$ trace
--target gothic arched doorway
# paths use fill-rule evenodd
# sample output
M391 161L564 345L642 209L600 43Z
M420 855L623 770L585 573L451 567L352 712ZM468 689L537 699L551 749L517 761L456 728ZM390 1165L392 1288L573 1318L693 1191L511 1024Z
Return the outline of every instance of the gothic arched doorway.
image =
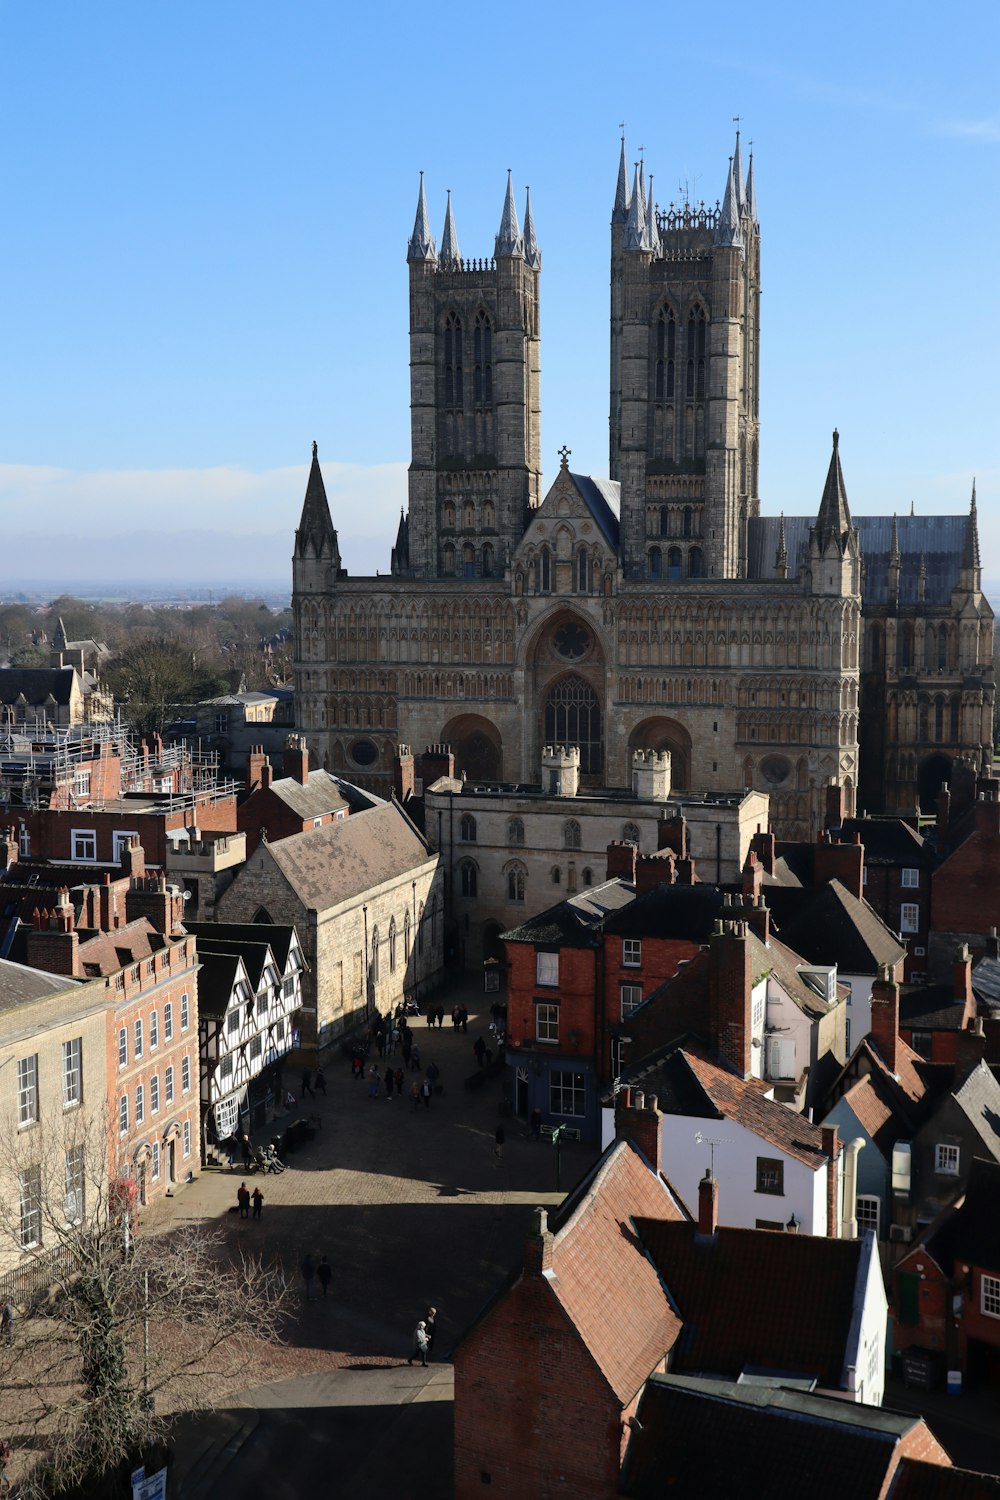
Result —
M632 754L638 749L667 750L671 756L671 787L676 790L690 789L692 744L690 735L684 726L677 721L666 717L653 717L643 721L633 730L629 740L629 757L628 774L631 779Z
M950 779L952 767L952 759L944 753L937 753L929 756L920 765L918 776L919 803L921 812L932 815L936 810L937 798L941 790L942 783L947 783Z
M498 782L502 776L502 741L497 727L480 715L464 714L448 722L441 731L441 741L453 747L456 776L465 771L468 780L475 782Z
M601 710L596 693L589 683L574 674L559 679L550 689L545 702L543 717L543 738L545 743L580 747L580 775L600 778L603 772L603 750Z

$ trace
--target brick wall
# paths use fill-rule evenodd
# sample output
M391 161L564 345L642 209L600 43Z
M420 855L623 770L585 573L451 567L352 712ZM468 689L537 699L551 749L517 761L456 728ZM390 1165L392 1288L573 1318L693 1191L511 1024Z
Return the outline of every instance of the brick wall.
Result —
M559 952L559 983L556 987L538 986L536 978L536 948L530 944L506 943L508 968L507 1021L510 1051L514 1051L522 1046L535 1046L535 1000L550 1000L559 1004L559 1043L552 1050L569 1050L571 1032L575 1032L577 1039L575 1051L583 1058L593 1058L600 1039L595 1033L597 969L597 952L591 948L562 948Z

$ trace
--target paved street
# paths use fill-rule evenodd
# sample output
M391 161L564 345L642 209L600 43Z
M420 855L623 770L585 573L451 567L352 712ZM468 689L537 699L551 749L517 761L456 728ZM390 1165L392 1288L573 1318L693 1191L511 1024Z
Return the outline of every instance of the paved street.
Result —
M177 1470L193 1465L178 1493L196 1498L226 1467L227 1484L252 1475L272 1495L308 1493L336 1452L338 1494L354 1494L347 1464L358 1457L358 1493L381 1477L405 1500L400 1454L422 1454L420 1495L450 1497L451 1371L447 1364L427 1372L405 1365L414 1324L429 1303L439 1308L436 1358L445 1362L455 1342L518 1258L532 1207L561 1201L555 1189L555 1153L550 1144L527 1141L522 1123L507 1118L503 1165L494 1158L494 1131L500 1119L501 1078L470 1092L462 1085L477 1069L472 1046L481 1030L488 1043L488 1008L468 978L436 999L447 1010L443 1029L429 1029L421 1016L411 1020L423 1067L435 1060L445 1089L426 1109L412 1110L407 1099L368 1098L367 1083L354 1080L338 1049L325 1068L327 1091L301 1111L323 1117L316 1139L288 1158L290 1171L257 1179L266 1199L260 1223L230 1213L243 1172L204 1170L196 1183L146 1214L143 1228L152 1234L189 1220L219 1222L232 1248L259 1248L280 1258L299 1291L299 1320L271 1370L249 1371L246 1389L235 1394L231 1413L194 1422ZM328 1255L335 1271L328 1300L303 1301L297 1269L306 1253ZM564 1191L595 1159L591 1148L571 1143L561 1153ZM468 1034L453 1033L448 1012L457 997L471 1008ZM289 1070L285 1084L299 1096L300 1074ZM261 1408L259 1420L238 1408Z

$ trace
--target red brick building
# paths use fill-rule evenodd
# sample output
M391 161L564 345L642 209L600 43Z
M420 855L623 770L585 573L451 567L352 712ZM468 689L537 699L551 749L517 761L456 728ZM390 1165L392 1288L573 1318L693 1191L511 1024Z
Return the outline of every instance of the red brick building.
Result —
M308 749L304 740L296 735L289 735L284 748L282 777L275 779L270 761L259 746L251 751L248 762L248 794L238 810L238 828L246 834L248 857L264 838L272 842L348 817L351 809L338 778L321 769L310 770Z
M975 958L984 953L991 930L1000 924L1000 781L982 777L978 784L978 797L974 807L974 825L969 835L935 870L931 879L931 929L929 962L933 977L942 977L949 972L956 947L963 942L968 944Z

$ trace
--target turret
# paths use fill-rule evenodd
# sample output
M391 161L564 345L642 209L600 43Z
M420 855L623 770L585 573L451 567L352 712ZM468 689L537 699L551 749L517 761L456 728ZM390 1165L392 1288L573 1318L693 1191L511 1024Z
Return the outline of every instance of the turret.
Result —
M541 253L537 243L530 199L530 187L526 187L525 224L523 240L525 261L530 270L541 271Z
M816 522L810 533L810 567L812 575L812 592L818 594L857 594L860 587L860 556L857 531L851 519L839 454L839 433L834 429L831 459Z
M635 166L633 186L623 242L625 252L646 251L650 249L647 237L646 214L642 183L638 165Z
M621 149L615 199L611 223L624 225L627 221L631 198L628 182L625 143L624 135L621 141Z
M729 246L742 248L743 244L740 223L740 209L733 158L730 158L728 177L719 219L715 229L714 244L720 247Z
M460 260L460 253L451 202L451 193L448 189L445 222L442 235L440 261L441 266L445 268L453 268Z
M971 592L981 592L981 570L976 497L976 483L973 479L970 509L965 532L962 564L960 580L960 587Z
M437 259L436 250L429 223L424 184L424 175L421 170L417 207L413 232L408 244L407 261L412 264L425 263L436 263Z
M341 566L337 533L333 526L318 457L318 448L315 440L312 445L312 458L299 525L296 532L293 565L322 564L322 574L329 570L332 580L338 576ZM297 567L298 588L308 587L302 575L304 569ZM321 587L324 580L321 575L317 581Z
M512 257L524 258L524 244L519 227L513 193L511 171L509 168L506 191L500 227L495 242L495 256L498 260L503 257Z

